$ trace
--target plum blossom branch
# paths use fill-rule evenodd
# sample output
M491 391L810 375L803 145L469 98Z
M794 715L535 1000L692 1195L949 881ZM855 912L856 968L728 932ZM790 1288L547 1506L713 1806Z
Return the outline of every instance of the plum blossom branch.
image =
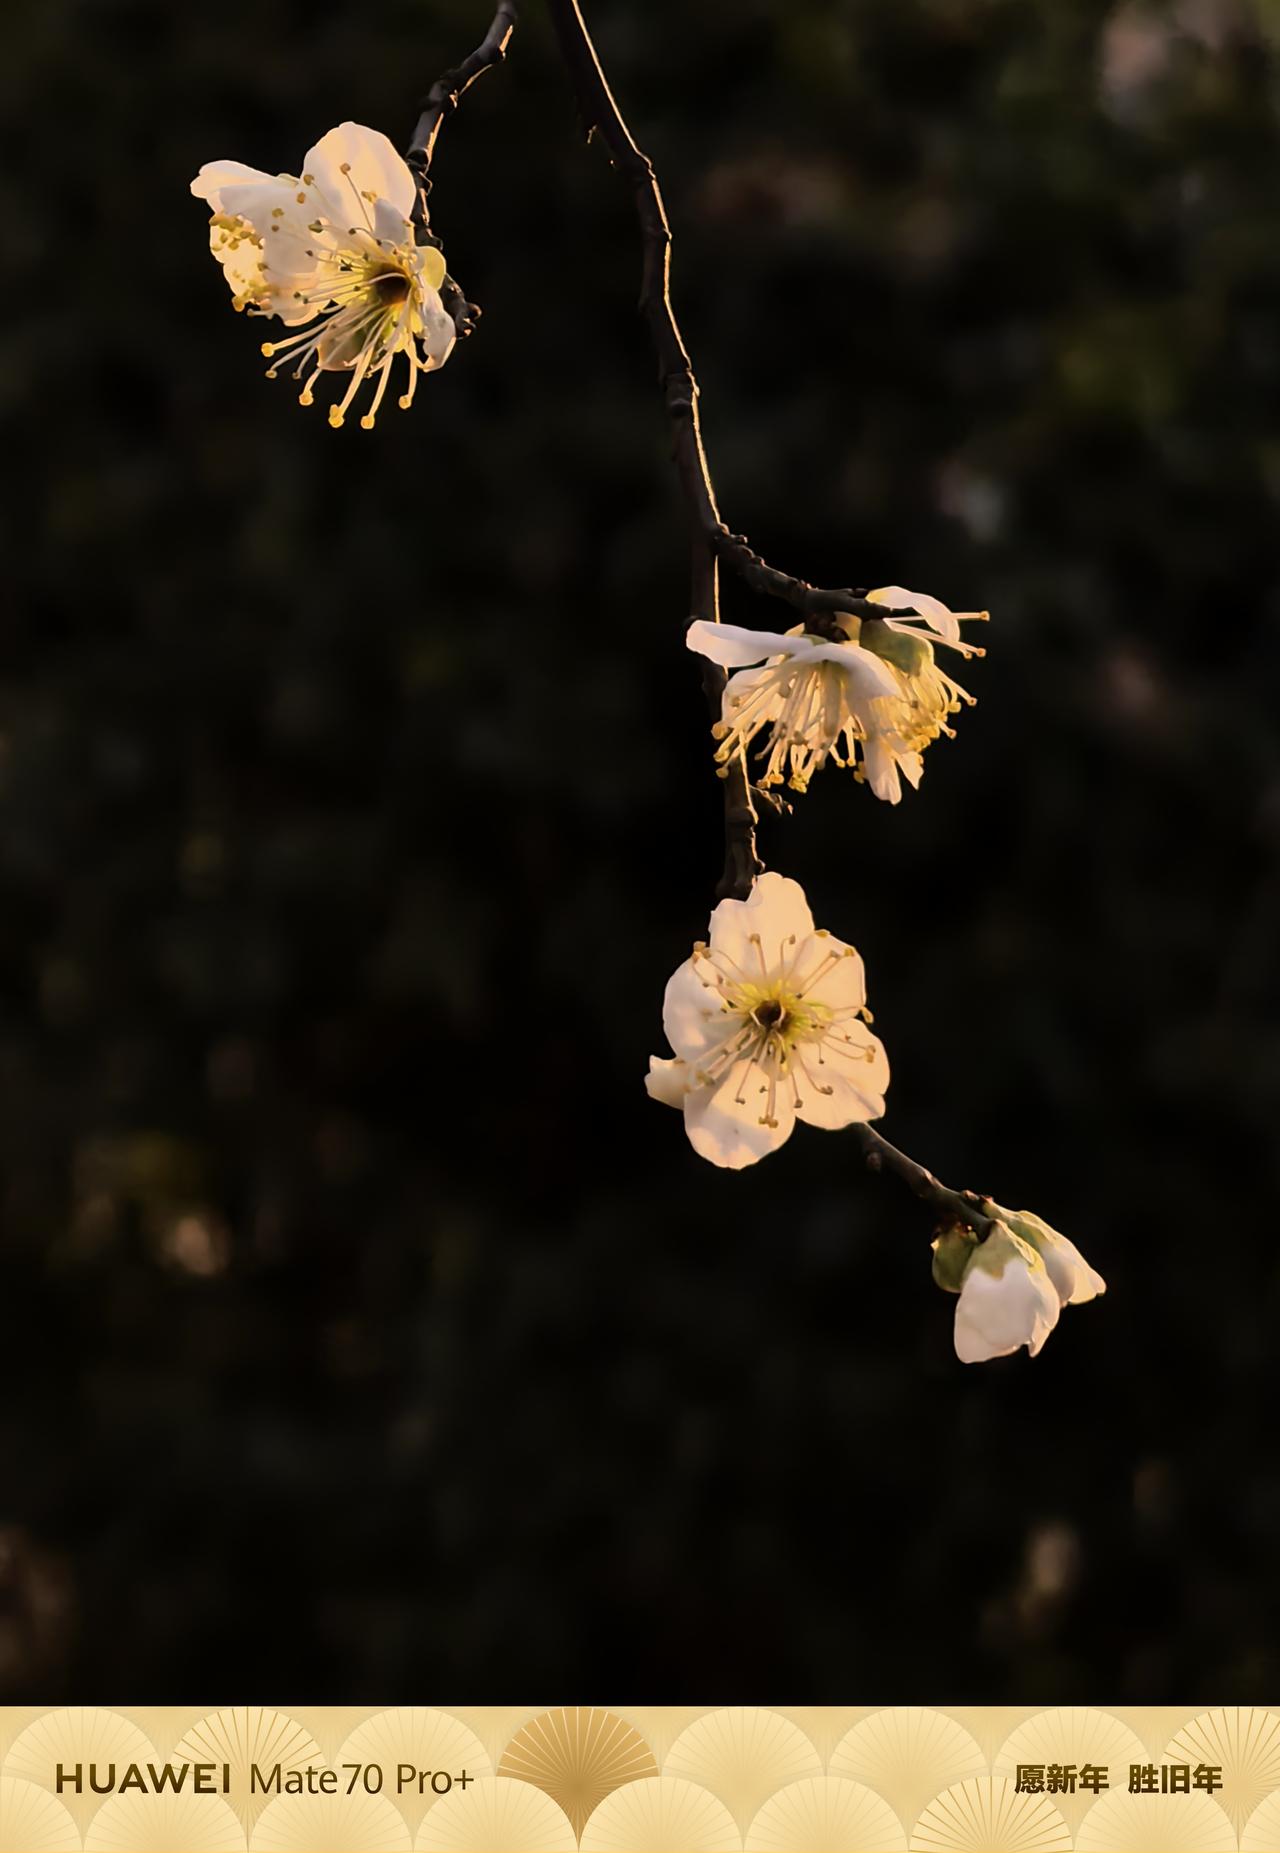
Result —
M459 64L439 77L421 102L421 112L405 157L417 187L412 220L418 229L419 242L439 247L440 242L430 229L429 196L432 185L429 172L439 131L447 115L455 111L463 94L486 71L505 60L506 50L517 23L517 10L513 0L499 0L495 16L481 44ZM468 302L461 287L453 277L447 274L440 288L442 304L453 319L459 339L472 333L481 313L478 305Z
M722 561L755 590L807 613L850 612L865 619L907 615L866 601L863 590L818 588L772 567L750 548L745 536L732 533L721 519L701 432L698 384L670 296L671 232L653 163L636 143L612 93L577 0L548 0L549 10L587 133L598 132L632 190L642 235L643 253L639 307L647 322L658 363L660 383L673 435L674 456L691 525L693 550L692 615L718 621L718 567ZM868 1170L893 1175L948 1223L961 1223L983 1238L994 1222L975 1193L953 1191L863 1121L850 1127L861 1147ZM725 866L717 897L745 900L761 867L755 846L756 815L741 753L725 767ZM704 667L704 687L714 718L718 720L726 675L710 661Z
M732 533L721 519L701 431L698 382L670 298L672 235L654 165L637 144L612 93L577 0L548 0L551 17L575 91L581 118L588 135L597 131L631 187L641 231L643 252L639 307L649 327L673 440L673 451L691 527L693 555L691 616L718 622L718 568L722 560L754 590L814 615L841 612L878 619L911 614L868 603L861 589L820 589L771 567L749 547L746 537ZM725 859L716 897L744 899L762 867L755 844L757 815L743 755L733 755L723 766ZM727 676L709 663L703 668L703 688L714 723L719 721Z

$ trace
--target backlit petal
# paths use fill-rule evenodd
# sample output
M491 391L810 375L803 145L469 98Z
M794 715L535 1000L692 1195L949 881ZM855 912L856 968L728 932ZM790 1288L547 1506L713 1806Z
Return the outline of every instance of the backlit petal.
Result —
M779 1148L790 1136L796 1122L793 1106L779 1087L771 1124L762 1123L767 1101L767 1084L760 1070L744 1062L734 1065L717 1087L700 1089L687 1095L684 1102L685 1128L691 1143L700 1156L723 1168L741 1169Z
M798 946L814 933L813 917L800 884L771 871L758 877L746 902L729 899L720 902L711 915L710 942L713 950L724 954L751 982L792 958Z
M769 657L810 654L811 643L803 637L756 630L704 620L693 620L685 634L688 648L727 668L736 668L758 663Z
M303 174L313 176L314 188L334 222L373 229L373 202L365 196L369 194L386 201L406 219L412 211L416 190L412 174L395 147L384 133L349 121L332 130L307 152Z

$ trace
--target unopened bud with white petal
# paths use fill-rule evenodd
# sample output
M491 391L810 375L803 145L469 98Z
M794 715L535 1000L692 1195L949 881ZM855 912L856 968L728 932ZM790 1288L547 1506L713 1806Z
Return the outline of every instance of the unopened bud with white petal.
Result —
M1025 1345L1032 1357L1039 1353L1060 1316L1060 1299L1041 1257L1032 1246L999 1223L990 1235L975 1248L964 1276L955 1316L954 1339L957 1356L963 1362L977 1362L1011 1354Z
M1106 1291L1106 1281L1085 1259L1073 1242L1031 1212L1008 1210L992 1204L993 1211L1012 1232L1033 1247L1040 1256L1063 1305L1087 1303Z

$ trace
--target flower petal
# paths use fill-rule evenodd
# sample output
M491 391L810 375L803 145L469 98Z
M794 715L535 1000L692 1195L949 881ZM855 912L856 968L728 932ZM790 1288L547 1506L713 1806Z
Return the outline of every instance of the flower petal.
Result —
M695 1066L722 1044L739 1019L726 1010L714 982L711 967L703 960L691 958L678 967L669 980L664 993L663 1024L665 1034L675 1054Z
M677 1058L673 1060L652 1056L645 1080L646 1090L651 1098L672 1107L682 1107L690 1085L690 1071L687 1063Z
M865 968L861 957L853 947L827 933L815 933L811 941L799 951L793 966L792 988L808 1002L822 1005L831 1012L855 1012L861 1010L866 1001Z
M824 640L812 643L808 659L816 662L830 662L839 667L857 692L867 697L885 697L900 699L903 693L903 685L894 667L880 656L856 643Z
M863 757L867 780L877 797L892 804L898 804L902 796L897 757L880 737L872 736L863 745Z
M214 212L223 211L222 191L227 185L252 186L281 186L285 183L280 176L268 174L241 162L225 160L204 164L189 185L193 196L207 201Z
M315 233L307 222L315 210L299 204L300 182L256 175L250 180L228 179L216 189L218 204L210 230L211 250L231 279L244 273L247 260L246 245L251 249L255 268L272 288L272 305L287 321L305 321L315 314L317 305L297 305L293 292L310 287L318 270L317 251L322 253L333 244L329 232Z
M1039 1258L1023 1244L1020 1254L1011 1254L997 1274L983 1265L983 1243L966 1272L956 1310L954 1341L958 1358L967 1363L1010 1354L1025 1344L1031 1356L1037 1355L1057 1323L1061 1309L1058 1296ZM988 1242L1001 1241L1011 1248L1017 1239L998 1232Z
M420 339L432 364L436 367L443 365L455 345L457 330L453 319L444 309L440 296L434 288L423 286L421 293L422 298L420 314L422 324Z
M1048 1231L1052 1238L1039 1247L1046 1269L1063 1305L1087 1303L1106 1291L1106 1281L1086 1260L1074 1243L1053 1231Z
M900 609L913 609L947 642L957 642L960 638L960 625L958 617L941 600L894 585L878 588L867 593L867 601Z
M1022 1338L1015 1338L1009 1343L1001 1343L989 1336L974 1315L972 1308L962 1305L962 1295L956 1306L953 1333L954 1348L958 1359L964 1363L988 1361L995 1357L1011 1355L1021 1347Z
M806 1048L796 1051L804 1069L798 1076L800 1096L795 1109L798 1117L813 1126L832 1130L882 1117L885 1110L884 1092L889 1082L889 1063L881 1041L866 1031L864 1042L870 1046L870 1060L863 1052L847 1062L830 1060L830 1043L823 1046L828 1058L821 1066Z
M686 1096L684 1103L685 1129L696 1153L722 1168L742 1169L780 1147L790 1136L795 1124L794 1108L779 1087L772 1124L763 1124L762 1115L767 1083L760 1069L747 1062L736 1063L715 1087L697 1089Z
M380 196L372 203L374 236L382 242L395 245L413 244L413 228L406 216L395 204ZM431 277L433 285L438 283L443 274L443 261L440 259L440 277ZM432 251L438 260L440 254L434 247L426 246L423 251Z
M298 201L298 194L303 190L300 184L287 178L261 176L249 180L229 179L218 187L216 210L231 217L243 218L263 237L269 227L283 219L288 219L295 236L305 236L308 216L314 218L314 209L309 213Z
M748 980L754 981L791 960L797 947L814 933L813 918L801 885L772 871L757 877L747 901L721 900L710 917L710 942L713 950L731 960Z
M349 121L328 132L307 154L303 174L312 176L314 189L327 216L339 226L356 226L374 230L373 204L367 193L386 201L407 220L412 211L416 190L412 174L395 147L383 133Z
M726 668L736 668L757 663L768 657L810 654L813 642L805 637L762 631L704 620L693 620L686 634L687 647Z
M209 226L210 250L222 268L226 281L237 299L259 298L267 286L261 243L248 227L233 229L219 215L215 215Z
M1009 1210L995 1204L995 1212L1007 1228L1039 1254L1063 1305L1086 1303L1107 1290L1105 1280L1086 1260L1076 1245L1033 1212Z

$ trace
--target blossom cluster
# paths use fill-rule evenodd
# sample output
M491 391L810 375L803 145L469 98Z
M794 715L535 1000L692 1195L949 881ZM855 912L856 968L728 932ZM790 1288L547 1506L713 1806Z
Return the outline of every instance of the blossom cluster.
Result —
M343 388L329 408L329 424L339 427L363 390L368 396L359 423L371 429L398 365L400 407L412 404L419 376L442 367L455 345L456 327L440 293L448 278L439 245L414 223L418 183L386 135L346 121L308 149L299 173L270 174L231 160L202 166L190 189L210 207L210 245L240 310L278 321L287 332L262 344L270 378L289 368L309 406L321 376L335 375ZM855 948L816 925L801 885L776 873L763 873L745 897L721 900L708 931L666 985L662 1023L672 1054L651 1057L646 1085L652 1098L680 1110L693 1151L716 1166L741 1171L787 1143L798 1121L829 1131L881 1118L890 1073L885 1048L870 1027L863 963ZM938 664L939 648L970 659L985 652L962 636L962 625L988 618L986 611L954 612L933 596L888 584L853 600L861 610L815 613L783 633L697 619L687 628L687 646L727 672L714 734L716 770L756 785L802 793L827 763L842 767L891 805L922 781L924 752L974 698ZM965 1363L1042 1348L1065 1306L1094 1299L1106 1286L1070 1241L1029 1212L1010 1212L986 1198L980 1210L942 1228L934 1242L934 1277L957 1296L954 1348Z

